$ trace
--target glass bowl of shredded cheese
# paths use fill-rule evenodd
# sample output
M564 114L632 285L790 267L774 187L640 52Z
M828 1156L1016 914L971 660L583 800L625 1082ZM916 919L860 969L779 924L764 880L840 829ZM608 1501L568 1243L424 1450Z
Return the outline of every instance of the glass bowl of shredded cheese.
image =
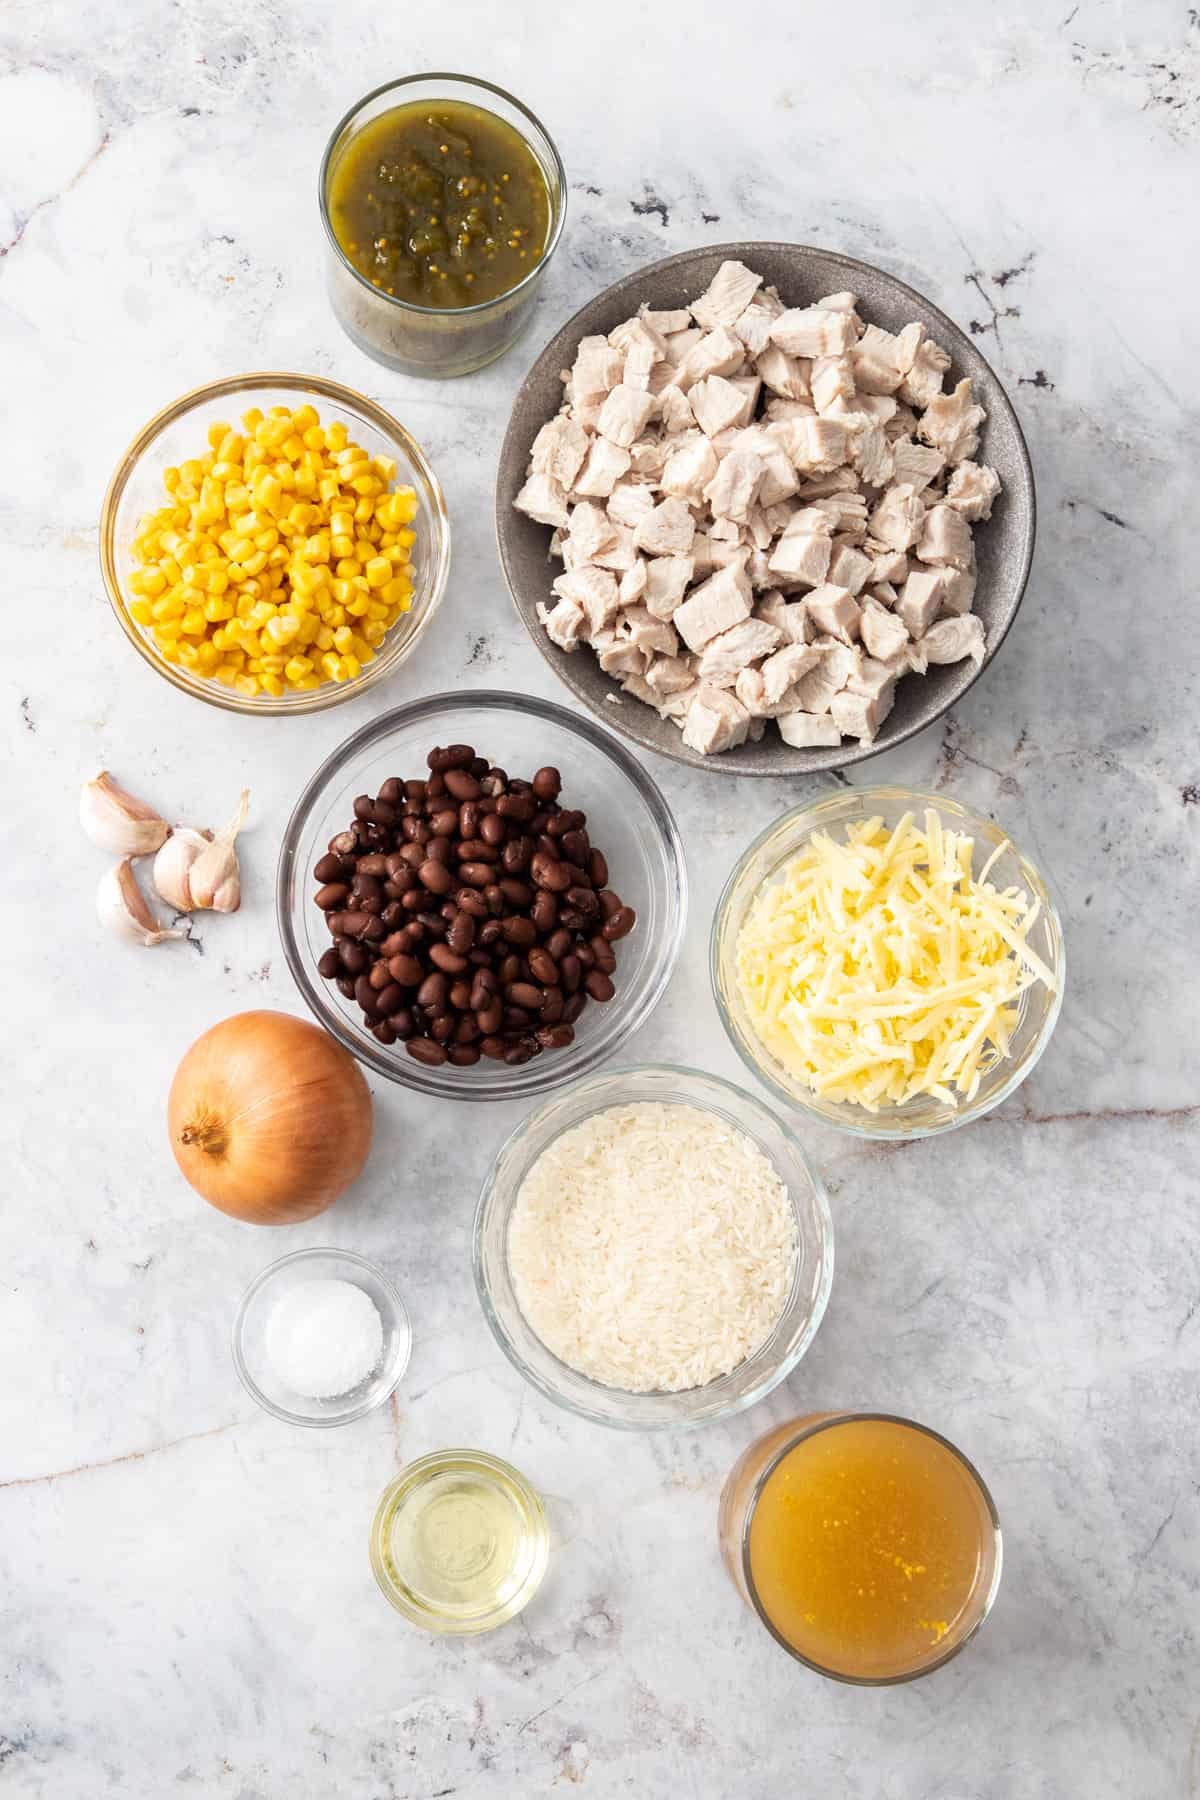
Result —
M594 1422L631 1430L688 1429L743 1411L773 1390L804 1357L825 1311L833 1275L833 1226L823 1185L798 1141L770 1109L735 1085L700 1071L663 1064L615 1069L579 1082L528 1116L503 1145L485 1181L474 1221L473 1266L482 1309L501 1349L522 1375L548 1399Z
M956 1128L994 1109L1026 1078L1044 1051L1061 1009L1066 958L1059 910L1045 877L997 823L950 799L893 787L850 790L785 814L753 843L734 869L716 910L709 957L713 987L725 1028L743 1060L775 1094L840 1130L876 1139L918 1138Z

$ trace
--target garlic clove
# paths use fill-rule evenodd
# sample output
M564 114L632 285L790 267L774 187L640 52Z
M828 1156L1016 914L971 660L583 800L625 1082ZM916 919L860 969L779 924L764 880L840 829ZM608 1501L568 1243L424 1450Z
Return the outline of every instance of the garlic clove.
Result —
M105 770L82 787L80 799L80 822L88 838L99 847L122 856L141 856L155 853L169 837L170 827L151 807L120 787Z
M160 927L134 877L131 861L127 857L105 873L100 880L96 901L97 915L102 925L114 934L149 947L166 940L185 938L185 930Z
M178 912L190 912L196 904L191 892L190 872L197 859L211 842L211 834L180 825L158 851L153 864L153 884L160 897Z
M245 821L249 802L249 790L243 790L236 813L197 857L190 870L189 884L193 907L229 913L237 910L240 905L240 870L234 843Z

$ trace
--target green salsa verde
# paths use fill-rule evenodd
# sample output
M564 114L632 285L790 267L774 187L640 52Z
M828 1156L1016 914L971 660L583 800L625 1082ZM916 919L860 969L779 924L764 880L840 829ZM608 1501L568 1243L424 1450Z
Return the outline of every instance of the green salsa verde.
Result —
M415 102L389 110L367 124L353 137L331 169L327 196L330 220L339 245L355 269L384 294L417 306L455 309L495 299L511 291L537 266L546 248L552 210L546 177L530 146L514 127L490 111L460 101Z

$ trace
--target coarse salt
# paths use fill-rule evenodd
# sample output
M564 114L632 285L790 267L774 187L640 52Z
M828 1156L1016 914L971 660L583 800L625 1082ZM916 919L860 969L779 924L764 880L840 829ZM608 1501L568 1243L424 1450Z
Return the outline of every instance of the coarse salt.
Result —
M379 1363L383 1347L383 1320L370 1295L351 1281L333 1278L305 1280L288 1289L273 1306L266 1328L266 1354L277 1377L289 1390L309 1398L333 1398L346 1394L366 1380Z

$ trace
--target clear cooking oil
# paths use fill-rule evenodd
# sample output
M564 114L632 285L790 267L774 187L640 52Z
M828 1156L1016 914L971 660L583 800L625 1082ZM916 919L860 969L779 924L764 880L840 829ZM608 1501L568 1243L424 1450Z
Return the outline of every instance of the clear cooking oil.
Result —
M378 1582L391 1603L413 1622L436 1633L465 1635L490 1630L515 1616L535 1593L546 1570L549 1532L541 1500L526 1480L509 1464L479 1451L449 1450L429 1455L407 1466L382 1495L371 1531L371 1561Z

